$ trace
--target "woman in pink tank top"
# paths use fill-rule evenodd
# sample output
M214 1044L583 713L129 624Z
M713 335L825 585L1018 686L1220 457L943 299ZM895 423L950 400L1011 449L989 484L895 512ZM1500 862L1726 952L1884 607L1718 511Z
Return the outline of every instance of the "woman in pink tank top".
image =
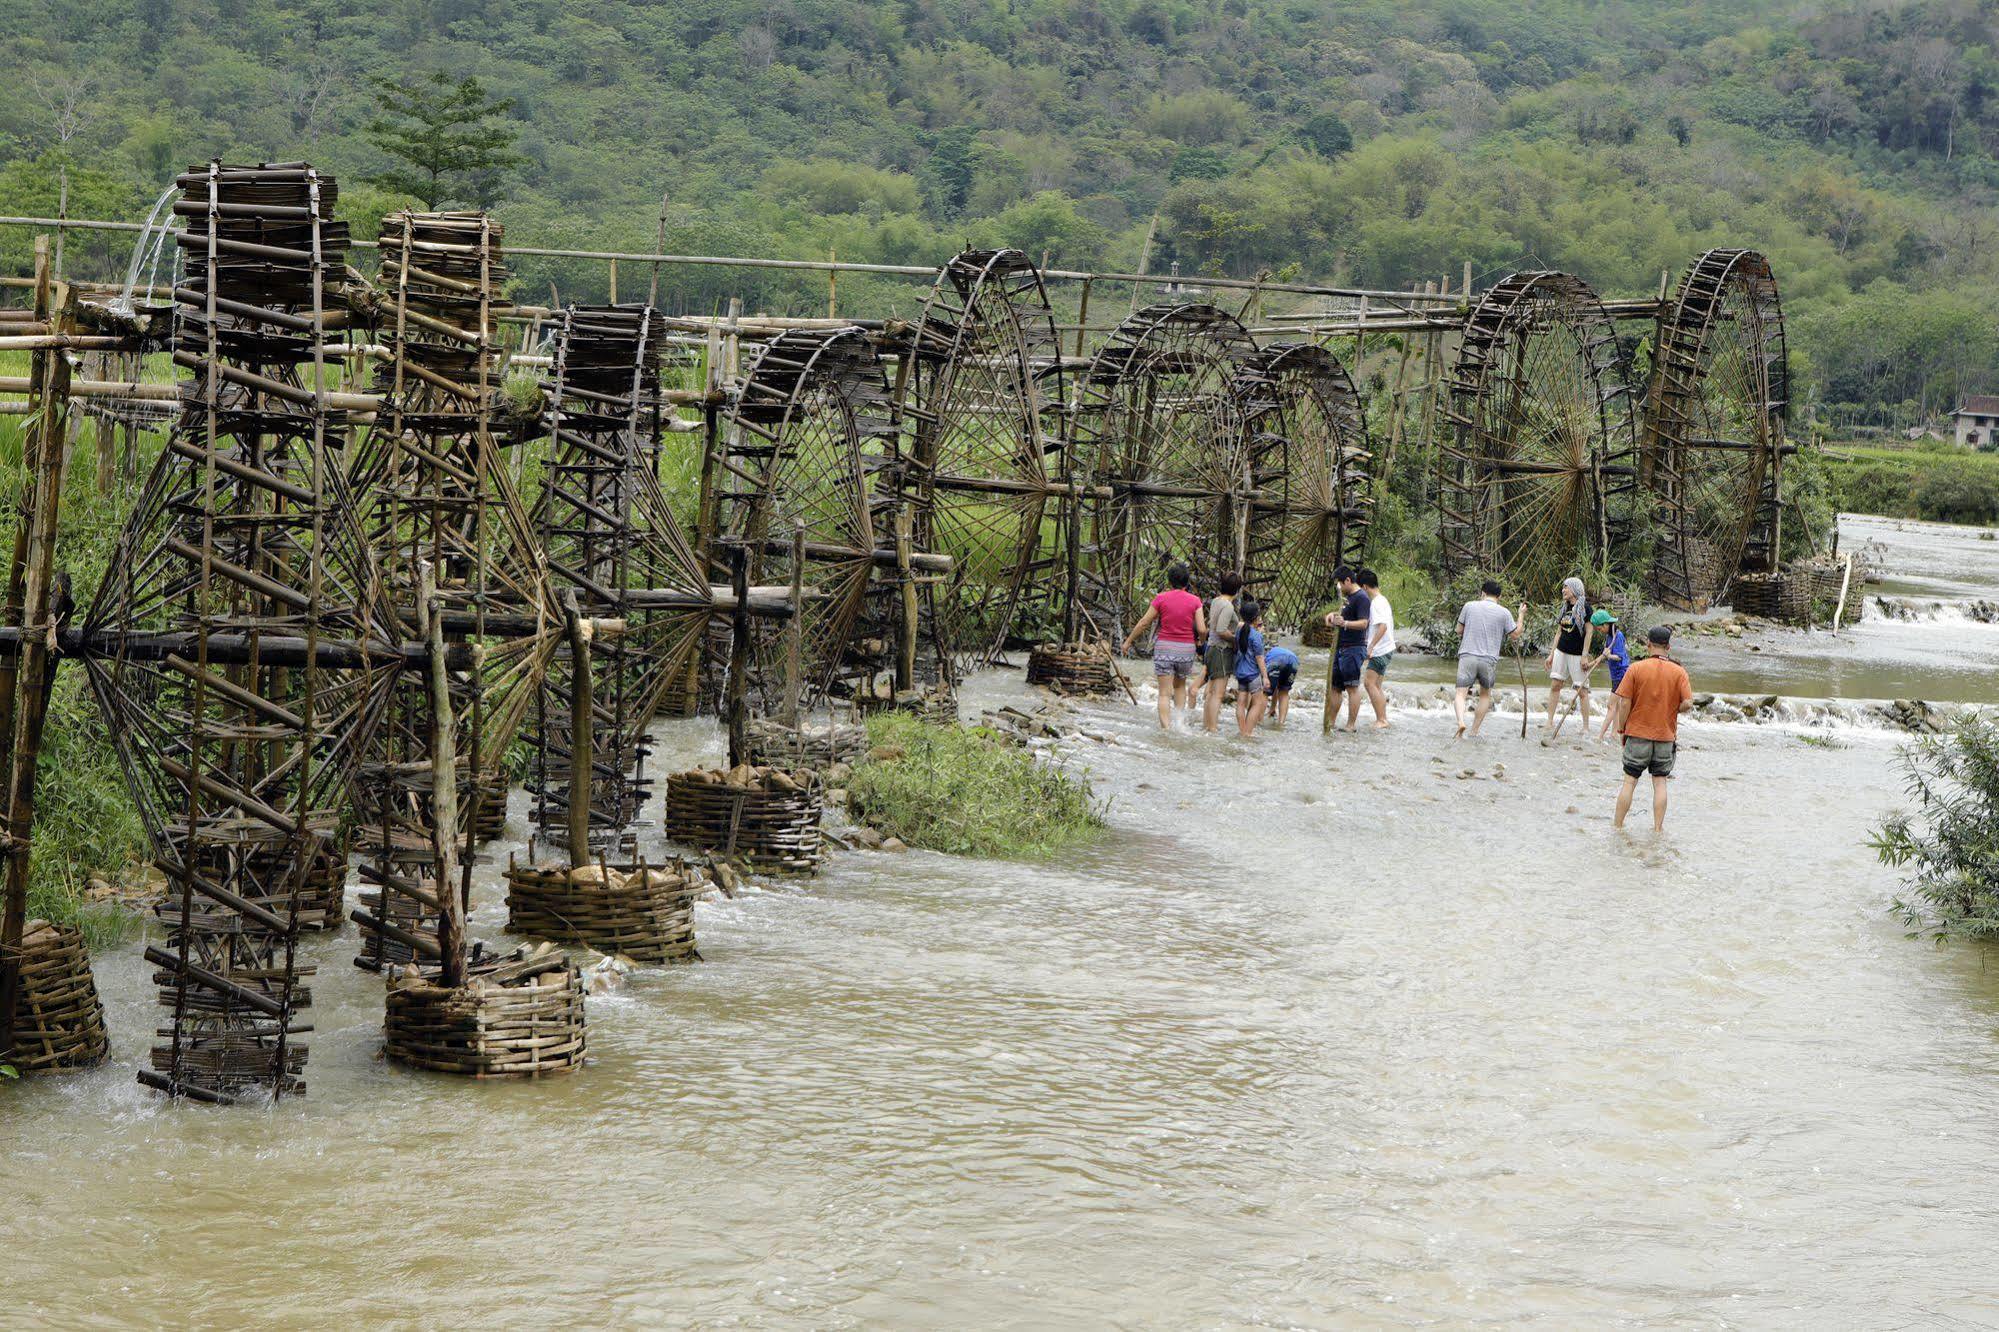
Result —
M1190 681L1199 658L1198 645L1208 633L1202 600L1190 590L1190 573L1184 564L1174 563L1168 570L1168 588L1156 595L1146 613L1124 639L1121 650L1128 655L1135 639L1156 623L1158 628L1155 640L1153 661L1158 694L1158 716L1161 729L1172 729L1172 709L1188 706Z

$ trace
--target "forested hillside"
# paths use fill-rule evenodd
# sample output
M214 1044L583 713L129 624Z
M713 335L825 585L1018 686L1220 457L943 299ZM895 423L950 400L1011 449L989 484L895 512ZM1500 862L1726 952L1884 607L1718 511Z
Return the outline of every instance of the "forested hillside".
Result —
M1155 266L1401 286L1472 264L1484 279L1526 265L1570 268L1609 293L1644 290L1707 244L1752 244L1771 253L1791 305L1794 350L1821 420L1901 424L1950 407L1960 389L1999 389L1999 212L1998 3L1966 0L1821 4L1463 0L901 0L513 0L16 0L0 42L10 93L0 101L0 212L51 212L66 167L72 215L140 217L175 171L190 160L307 158L340 174L343 210L362 229L407 198L366 180L390 164L368 134L384 79L409 87L439 70L504 100L520 163L457 181L452 201L492 205L517 243L650 249L663 193L669 249L930 264L969 241L1011 243L1069 266L1133 266L1156 216ZM816 282L714 275L675 280L672 299L697 308L735 290L770 308L824 301ZM589 296L600 268L522 264L523 288ZM856 282L842 302L886 301L888 287Z

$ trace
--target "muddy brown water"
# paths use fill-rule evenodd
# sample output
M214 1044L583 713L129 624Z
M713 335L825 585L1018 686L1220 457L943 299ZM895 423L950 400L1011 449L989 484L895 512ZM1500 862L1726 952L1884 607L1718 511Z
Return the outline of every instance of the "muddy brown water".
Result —
M1408 1325L1988 1325L1999 1302L1999 973L1977 951L1910 942L1888 908L1898 886L1863 844L1869 826L1898 801L1893 734L1717 724L1690 725L1668 834L1611 831L1612 756L1570 732L1546 749L1500 715L1477 743L1452 744L1443 713L1408 711L1391 732L1320 739L1316 710L1252 742L1154 733L1148 708L1101 705L1082 716L1116 743L1071 748L1113 803L1103 840L1054 864L975 863L929 853L839 855L820 877L700 908L701 965L640 971L624 993L589 1001L593 1064L572 1080L484 1086L397 1070L377 1059L381 982L351 967L352 931L310 945L318 967L308 1097L271 1110L167 1106L132 1082L156 1018L136 943L96 960L114 1034L114 1063L97 1072L0 1090L0 1306L9 1325L677 1325L777 1327ZM665 728L668 765L716 752L705 726ZM498 936L505 913L489 873L474 911L474 935ZM976 681L975 705L1020 695L1011 677Z

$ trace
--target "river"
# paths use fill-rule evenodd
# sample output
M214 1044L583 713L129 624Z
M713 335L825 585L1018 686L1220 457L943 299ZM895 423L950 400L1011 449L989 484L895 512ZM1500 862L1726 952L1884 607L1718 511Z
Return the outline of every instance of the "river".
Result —
M1444 712L1408 709L1391 731L1321 739L1316 706L1302 703L1290 731L1247 742L1155 733L1149 708L1091 704L1080 718L1110 740L1064 747L1111 801L1109 833L1056 865L969 862L929 853L835 855L822 875L701 907L701 965L638 972L625 992L589 1001L593 1063L574 1079L487 1086L397 1070L377 1058L382 983L351 966L353 932L318 941L309 1097L270 1110L168 1106L132 1082L155 1018L136 943L96 960L115 1044L108 1068L0 1091L0 1264L10 1325L262 1324L1151 1327L1427 1325L1990 1326L1999 1303L1999 973L1976 951L1910 941L1889 908L1898 884L1865 847L1868 828L1899 801L1894 732L1690 722L1666 835L1609 828L1614 757L1570 730L1546 748L1498 716L1480 741L1453 745ZM1986 566L1974 534L1923 527L1890 549L1943 548L1934 580ZM667 767L718 752L706 724L664 726ZM472 917L475 937L498 936L505 913L489 870ZM971 708L1025 696L1012 675L970 685ZM1878 657L1869 629L1820 656ZM1991 699L1998 630L1975 663Z

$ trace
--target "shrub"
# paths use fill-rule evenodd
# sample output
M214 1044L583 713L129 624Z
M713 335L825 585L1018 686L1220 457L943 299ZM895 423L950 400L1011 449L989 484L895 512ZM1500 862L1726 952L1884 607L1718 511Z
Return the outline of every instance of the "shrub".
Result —
M1929 931L1940 941L1948 937L1999 938L1999 726L1989 719L1967 718L1955 733L1924 738L1902 751L1901 764L1915 810L1896 813L1876 833L1870 841L1884 863L1911 870L1910 897L1896 899L1895 908L1914 931Z
M849 811L856 819L911 846L989 858L1028 858L1044 856L1093 834L1103 826L1102 812L1087 780L1042 761L987 728L932 726L909 716L891 714L870 720L871 755L856 767L849 789Z

